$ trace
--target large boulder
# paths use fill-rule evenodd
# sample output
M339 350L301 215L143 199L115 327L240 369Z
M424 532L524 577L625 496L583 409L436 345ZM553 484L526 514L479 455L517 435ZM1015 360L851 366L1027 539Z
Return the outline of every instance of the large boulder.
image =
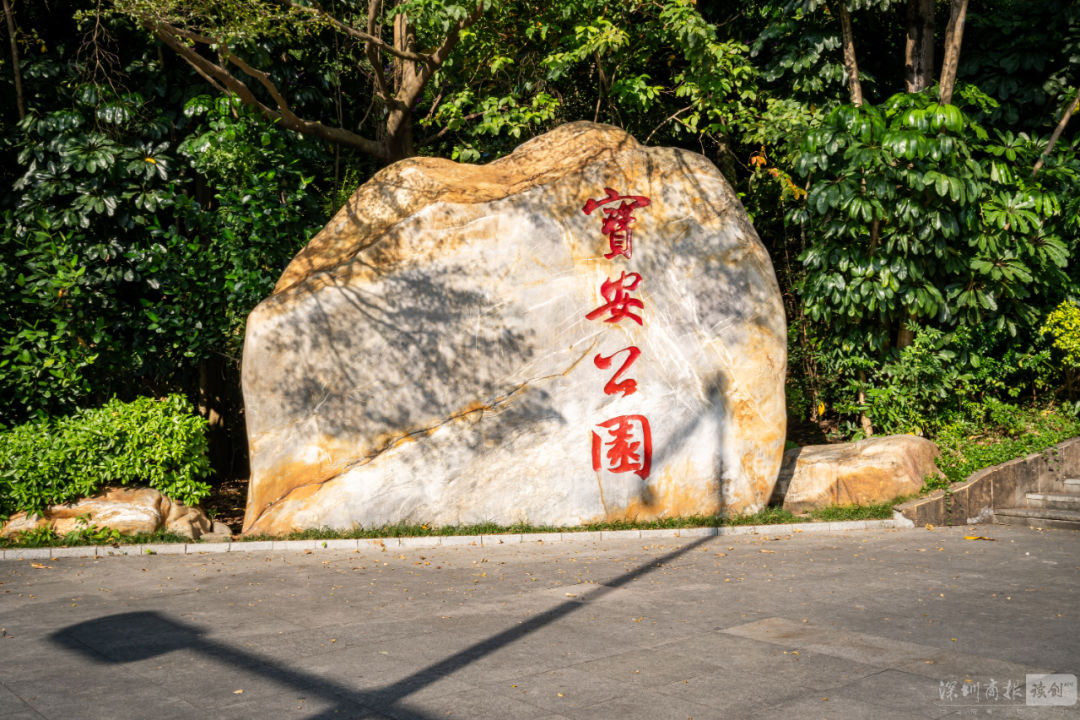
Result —
M526 143L510 155L482 167L420 157L393 164L366 182L286 269L272 294L249 317L243 359L243 386L252 471L244 527L247 533L283 533L300 528L370 526L399 522L454 524L486 522L569 525L605 520L758 510L771 495L785 439L785 325L781 298L768 255L726 180L702 155L675 149L644 147L616 127L574 122Z
M73 503L53 506L40 515L28 515L22 512L14 514L0 528L0 536L9 537L49 525L56 533L63 535L91 525L115 530L126 535L148 533L164 530L195 539L211 531L214 525L202 510L171 500L152 488L108 488L97 495L81 499Z
M941 474L934 461L940 452L932 441L907 434L869 438L851 443L800 447L787 451L784 455L776 490L787 510L798 513L833 505L866 505L886 502L900 496L920 491L926 477Z

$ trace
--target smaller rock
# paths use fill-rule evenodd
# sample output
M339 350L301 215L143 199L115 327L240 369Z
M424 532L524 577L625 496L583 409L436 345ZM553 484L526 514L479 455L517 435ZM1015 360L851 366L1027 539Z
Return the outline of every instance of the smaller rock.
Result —
M219 521L214 521L211 531L200 536L200 540L204 542L230 542L233 538L233 534L228 525Z
M898 496L918 492L927 476L940 475L934 461L939 452L934 442L908 434L868 438L859 442L797 448L785 452L777 484L776 496L783 497L783 508L798 513L833 505L865 505L886 502Z
M173 501L152 488L107 488L103 493L68 504L52 506L42 515L27 516L24 512L14 514L0 529L0 536L10 537L48 525L58 534L63 535L89 525L112 529L126 535L154 532L163 529L195 540L211 530L212 523L202 510Z

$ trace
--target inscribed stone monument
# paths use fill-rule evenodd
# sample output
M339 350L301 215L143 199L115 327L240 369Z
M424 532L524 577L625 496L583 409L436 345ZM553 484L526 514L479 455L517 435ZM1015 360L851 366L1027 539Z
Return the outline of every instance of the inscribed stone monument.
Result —
M422 157L396 163L372 177L288 266L273 292L249 317L243 360L243 384L252 468L244 531L276 534L304 528L372 527L400 521L441 525L485 522L572 525L605 520L756 511L769 499L782 457L785 434L784 380L786 331L780 294L768 255L726 180L703 156L679 149L644 147L620 129L591 123L572 123L525 143L512 154L481 167Z

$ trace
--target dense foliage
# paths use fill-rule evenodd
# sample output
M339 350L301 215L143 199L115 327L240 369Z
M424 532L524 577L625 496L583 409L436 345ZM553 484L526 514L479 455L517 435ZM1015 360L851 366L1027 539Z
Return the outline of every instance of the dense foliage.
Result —
M734 184L772 256L784 292L790 328L789 406L794 420L823 422L840 437L877 432L938 433L994 403L1073 400L1076 320L1057 307L1078 300L1077 240L1080 233L1080 160L1075 121L1050 138L1080 88L1080 5L1063 0L1013 0L969 6L954 79L943 70L951 2L937 2L924 48L937 53L928 73L914 78L904 55L913 0L757 0L737 3L472 0L335 1L121 0L64 4L25 0L12 6L15 53L0 53L0 94L18 100L0 105L0 408L0 427L124 399L182 391L240 451L244 445L237 382L244 321L290 259L360 182L391 160L418 153L484 163L561 122L586 119L619 125L649 144L679 145L708 155ZM218 472L243 472L218 460Z
M111 401L100 408L79 410L69 415L25 423L0 433L0 518L17 511L40 512L52 505L68 502L94 494L109 485L147 485L176 500L195 505L210 492L210 486L204 480L209 472L204 420L196 415L190 403L178 394L160 400L141 398L130 403Z

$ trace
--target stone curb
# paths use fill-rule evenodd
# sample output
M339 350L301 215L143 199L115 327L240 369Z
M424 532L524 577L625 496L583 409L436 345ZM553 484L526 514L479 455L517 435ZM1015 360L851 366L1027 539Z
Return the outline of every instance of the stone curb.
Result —
M889 529L899 526L894 519L881 520L713 527L629 530L459 536L430 536L353 539L152 544L140 545L19 548L0 550L0 560L50 560L55 558L165 555L190 555L250 552L302 551L311 553L326 550L380 551L391 548L427 548L461 546L489 546L530 543L542 544L600 542L607 540L644 539L683 537L687 538L748 535L780 535L806 532L810 533L839 532L870 529Z

